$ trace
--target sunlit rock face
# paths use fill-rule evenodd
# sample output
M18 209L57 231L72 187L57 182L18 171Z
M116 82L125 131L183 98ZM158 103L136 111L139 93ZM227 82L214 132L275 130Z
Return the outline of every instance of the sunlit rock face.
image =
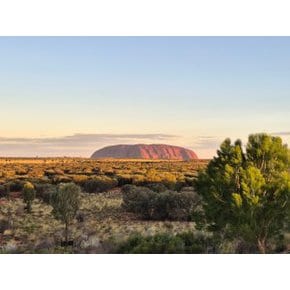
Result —
M134 145L119 145L109 146L101 149L95 152L90 158L97 159L111 158L116 159L137 159L160 160L193 160L198 158L195 152L191 150L181 147L171 145L157 144L152 144L148 145L144 144L138 144Z

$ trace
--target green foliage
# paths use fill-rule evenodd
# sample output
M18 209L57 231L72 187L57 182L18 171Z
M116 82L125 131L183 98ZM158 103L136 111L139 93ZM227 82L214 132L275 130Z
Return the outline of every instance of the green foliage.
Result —
M26 203L26 208L28 213L30 213L32 208L31 208L33 200L35 199L35 189L33 184L29 182L26 182L24 185L22 192L24 202Z
M149 183L145 185L147 186L146 187L153 191L160 193L166 191L167 189L167 187L162 183Z
M196 214L195 219L199 226L205 226L210 230L221 236L230 239L238 238L248 243L256 244L260 252L265 252L269 241L278 237L281 233L285 226L287 215L287 206L289 206L290 178L288 171L289 163L287 146L282 144L282 140L278 137L274 137L264 134L250 135L245 152L243 151L241 141L236 141L233 145L228 138L222 143L217 155L208 165L206 169L200 172L196 181L195 186L202 199L202 210L199 214Z
M121 245L117 251L118 253L131 254L192 254L207 253L212 250L211 242L209 238L202 235L195 235L191 232L185 232L176 235L164 234L159 234L152 236L147 237L143 237L138 234L131 236L126 242Z
M65 224L71 222L74 218L75 217L80 205L80 187L76 185L73 183L68 183L64 184L60 184L57 189L52 195L51 198L51 204L53 207L53 213L56 218L60 220Z
M5 185L0 185L0 198L8 196L7 195L7 191Z
M49 184L47 183L43 183L45 184L39 183L41 184L35 184L36 196L39 199L48 204L50 204L52 194L57 190L57 189L56 185Z
M198 196L193 192L179 192L168 190L157 195L155 206L154 214L154 218L160 220L178 220L180 221L185 220L190 220L191 214L195 207L198 203Z
M67 183L63 184L60 184L55 192L52 193L51 200L51 204L53 207L53 215L65 224L65 236L66 246L68 243L68 226L76 216L78 210L80 206L80 191L81 193L80 187L72 183Z
M82 186L85 192L90 193L95 193L107 191L117 186L118 184L117 180L104 176L98 176L100 177L95 177L84 182Z
M135 213L139 215L144 219L161 220L189 220L190 217L193 210L198 203L198 197L195 193L191 191L183 192L179 192L168 190L161 192L155 192L151 190L146 187L141 187L129 185L123 186L123 206L125 210Z
M18 192L22 191L24 186L24 182L19 180L15 180L10 182L9 183L9 191L12 192Z
M152 219L153 215L155 201L154 199L156 198L157 194L149 189L145 187L140 187L133 185L126 185L122 188L123 194L123 202L122 206L126 211L135 213L141 216L142 218L147 219Z
M2 234L6 231L4 230L8 230L10 227L10 226L9 222L7 218L4 219L3 217L1 220L0 218L0 234Z
M266 179L266 181L271 181L278 174L288 169L289 165L289 157L288 152L287 145L282 143L282 139L279 137L273 137L266 134L258 134L254 135L250 135L246 150L247 160L254 166L258 168Z

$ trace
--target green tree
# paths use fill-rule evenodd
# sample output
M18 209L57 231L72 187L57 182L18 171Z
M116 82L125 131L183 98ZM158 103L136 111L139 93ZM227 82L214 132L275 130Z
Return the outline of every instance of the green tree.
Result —
M215 157L209 163L206 169L200 172L195 183L195 187L202 200L202 210L197 214L195 218L198 225L206 227L218 236L228 239L239 239L250 245L255 244L260 253L265 253L268 248L268 242L280 236L287 223L287 210L289 213L290 182L290 178L288 170L289 166L289 157L287 145L283 145L281 138L263 134L249 135L248 143L244 152L240 139L232 145L230 139L226 139L222 144Z
M31 213L32 205L32 203L35 198L35 189L33 184L29 182L26 182L23 187L22 193L24 202L26 203L26 208L28 213Z
M69 226L75 217L79 208L80 204L80 191L81 193L80 187L72 183L67 183L65 184L60 184L57 189L57 190L52 193L51 200L51 204L53 207L53 213L55 217L64 223L65 227L65 241L67 246L68 240Z

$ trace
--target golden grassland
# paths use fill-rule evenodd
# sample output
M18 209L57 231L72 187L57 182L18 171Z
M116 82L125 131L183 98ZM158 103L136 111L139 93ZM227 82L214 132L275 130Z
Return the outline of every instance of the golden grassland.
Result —
M152 181L165 174L173 179L183 181L187 178L195 176L197 170L207 164L208 160L197 160L186 162L182 161L152 160L96 160L81 158L0 158L0 185L8 181L19 180L30 180L36 182L52 182L48 177L54 176L54 180L61 179L74 181L74 178L81 175L85 178L85 176L89 177L98 176L108 176L112 178L130 177L136 181L144 179L145 181L149 179L151 174Z

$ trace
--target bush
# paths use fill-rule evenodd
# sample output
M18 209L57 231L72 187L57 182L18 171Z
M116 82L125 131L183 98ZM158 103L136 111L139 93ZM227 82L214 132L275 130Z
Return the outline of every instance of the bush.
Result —
M34 185L32 183L28 182L27 181L24 185L22 193L23 195L23 199L26 204L26 208L28 213L32 212L31 211L31 207L32 203L35 198L35 192Z
M166 187L170 189L174 189L176 188L177 180L175 176L175 175L172 174L168 172L164 172L161 177L162 182Z
M27 175L28 174L28 170L23 168L19 168L15 170L15 174L18 175L22 175L20 176Z
M88 176L84 175L74 175L72 178L74 183L75 183L81 186L87 181L88 181Z
M135 175L133 179L133 184L142 186L146 186L153 184L163 184L166 188L174 190L176 186L177 180L175 175L171 173L167 172L158 172L158 171L154 169L150 169L144 174L146 175Z
M123 192L123 207L126 211L135 213L139 215L144 219L163 220L189 220L194 209L198 204L199 200L197 195L193 191L179 192L168 190L161 192L155 192L145 187L139 187L131 185L127 185L122 188Z
M7 191L5 186L4 185L0 185L0 198L8 196L7 195Z
M36 198L37 198L48 204L50 204L52 194L56 191L56 186L51 184L45 183L47 184L36 184L35 186L36 194Z
M133 179L131 175L120 175L118 176L117 177L118 182L118 186L120 186L120 187L128 184L132 184L133 183Z
M68 246L68 241L69 225L76 216L78 210L80 206L80 194L81 190L79 186L78 186L73 183L68 183L64 184L60 184L55 191L51 197L51 203L53 207L53 214L55 218L61 221L65 224L65 246Z
M24 182L22 181L16 180L8 183L10 184L8 185L10 192L18 192L22 191L24 184Z
M150 183L146 185L145 186L154 191L159 193L163 192L167 190L167 188L164 184L160 183Z
M155 199L157 195L157 193L152 191L149 189L145 187L139 187L132 185L126 185L122 188L123 192L123 207L126 211L135 213L141 215L142 218L147 219L153 219L154 215Z
M130 238L117 249L117 253L132 254L196 254L213 252L214 246L213 248L211 239L203 235L198 234L196 235L190 232L187 232L175 235L165 234L159 234L152 236L147 237L143 237L139 234L131 236Z
M118 184L118 182L114 179L104 176L100 177L96 177L92 179L90 179L84 182L82 188L83 186L84 191L88 193L97 193L107 191L117 186Z
M4 233L4 231L10 229L10 225L8 220L6 219L0 219L0 234Z
M55 175L56 174L55 170L51 169L48 169L44 171L44 175L48 177L51 177Z
M70 177L65 175L55 175L52 179L53 183L57 184L64 183L70 183L72 181Z
M198 200L197 195L193 192L179 192L167 190L167 191L161 193L157 196L156 200L155 211L154 210L155 219L159 219L164 220L164 219L171 220L190 220L191 214L193 210L197 204Z

